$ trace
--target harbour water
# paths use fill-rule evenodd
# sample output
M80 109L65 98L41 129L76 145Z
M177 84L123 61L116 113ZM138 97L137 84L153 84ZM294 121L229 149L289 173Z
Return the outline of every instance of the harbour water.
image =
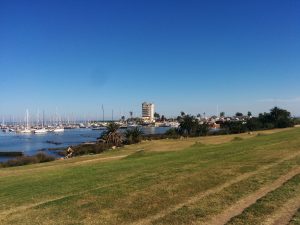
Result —
M98 130L86 129L70 129L60 133L33 134L8 133L0 132L0 152L22 152L26 155L33 155L42 150L47 152L47 153L51 154L51 151L48 151L49 148L60 148L77 145L85 142L89 142L96 141L103 131ZM168 128L164 127L142 127L144 134L160 134L165 133ZM0 157L0 161L5 161L9 159L9 157Z

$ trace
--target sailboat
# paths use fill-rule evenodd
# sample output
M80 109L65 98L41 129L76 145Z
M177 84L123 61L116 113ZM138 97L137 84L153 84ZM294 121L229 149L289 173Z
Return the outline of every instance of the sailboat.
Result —
M2 132L7 132L8 131L7 128L5 124L4 117L3 117L2 121L2 125L1 126Z
M26 125L25 129L21 130L20 133L31 133L31 131L29 125L29 112L27 108L26 113Z
M64 132L64 128L62 127L58 127L54 129L53 132L59 133L60 132Z
M48 132L48 130L44 128L44 111L43 113L43 117L42 128L40 129L35 130L34 133L37 134L44 134Z
M62 125L61 117L59 117L57 112L56 111L57 122L58 120L58 125L53 131L53 132L58 133L64 132L64 127Z

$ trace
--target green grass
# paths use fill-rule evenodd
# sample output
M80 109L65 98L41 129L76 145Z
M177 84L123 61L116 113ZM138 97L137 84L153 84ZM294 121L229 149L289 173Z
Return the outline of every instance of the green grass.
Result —
M247 194L252 192L264 185L268 185L274 180L300 164L299 157L275 165L278 160L300 151L300 129L292 129L287 131L228 142L216 145L196 143L183 151L165 152L140 151L118 160L103 161L93 160L103 157L101 156L92 156L63 161L0 170L0 224L128 224L152 216L178 204L184 203L197 195L220 185L246 173L259 171L252 176L217 193L214 193L201 200L164 216L153 222L160 224L178 224L202 221L220 212ZM126 147L124 150L109 152L103 156L109 156L127 155ZM265 170L257 170L263 166L272 164L273 166ZM142 145L137 145L135 150L140 150ZM7 216L8 210L13 210Z
M248 195L262 187L262 186L267 185L282 175L288 172L290 169L300 165L300 156L294 160L289 160L288 162L284 162L269 169L267 169L257 173L257 174L241 181L233 184L219 192L210 195L206 197L201 199L194 203L187 206L184 206L170 214L156 221L155 220L155 224L190 224L194 221L203 222L203 223L211 218L212 216L220 213L224 210L231 205L235 203L240 199Z
M248 225L253 225L258 224L267 219L271 215L277 211L280 207L290 199L300 195L300 175L293 178L284 184L283 186L268 194L243 212L242 214L232 219L227 225L244 225L246 220Z

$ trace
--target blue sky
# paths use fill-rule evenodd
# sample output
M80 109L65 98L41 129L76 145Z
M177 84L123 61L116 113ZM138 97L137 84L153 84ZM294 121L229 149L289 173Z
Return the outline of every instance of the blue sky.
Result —
M140 106L143 101L155 102L158 113L173 117L183 111L194 114L198 113L217 114L217 104L220 111L225 111L228 115L238 111L256 113L269 110L275 104L288 109L295 115L300 115L300 2L296 0L262 0L242 1L238 0L186 1L154 1L123 1L119 0L105 1L59 1L55 0L43 1L8 1L0 0L0 82L1 98L0 115L23 116L27 107L31 113L44 109L49 115L57 110L62 114L75 114L79 116L99 116L102 103L109 117L113 108L116 117L122 114L127 115L131 109L136 115L140 115Z

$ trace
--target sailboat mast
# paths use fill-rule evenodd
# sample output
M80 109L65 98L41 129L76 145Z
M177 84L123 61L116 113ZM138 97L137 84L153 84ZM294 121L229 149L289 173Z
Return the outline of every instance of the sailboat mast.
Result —
M42 128L44 128L44 125L45 113L43 109L43 115Z
M29 129L29 112L27 108L26 113L26 129Z
M104 107L102 103L102 119L104 123Z

